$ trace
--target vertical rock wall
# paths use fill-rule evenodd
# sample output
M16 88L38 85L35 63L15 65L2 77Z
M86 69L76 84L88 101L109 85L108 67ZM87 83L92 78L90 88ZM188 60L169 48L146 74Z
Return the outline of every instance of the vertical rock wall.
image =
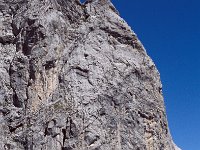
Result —
M174 150L175 148L169 132L166 117L159 74L153 62L147 55L145 50L140 42L123 19L119 17L119 14L109 0L89 0L82 4L77 0L0 0L0 150L123 150Z

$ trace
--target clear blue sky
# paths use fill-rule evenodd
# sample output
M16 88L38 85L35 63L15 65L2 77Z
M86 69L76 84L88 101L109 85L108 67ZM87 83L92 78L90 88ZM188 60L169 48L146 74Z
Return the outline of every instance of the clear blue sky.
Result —
M158 68L161 74L161 78L163 85L163 89L168 118L169 126L175 143L183 150L200 150L200 0L112 0L121 15L128 23L136 33L144 45L148 53L154 61Z

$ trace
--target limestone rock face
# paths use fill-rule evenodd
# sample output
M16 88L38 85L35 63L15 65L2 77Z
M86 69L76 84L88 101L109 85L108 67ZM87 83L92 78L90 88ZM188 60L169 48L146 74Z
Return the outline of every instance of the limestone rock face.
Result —
M162 95L162 87L160 80L159 73L151 59L147 55L145 49L130 28L122 18L120 18L118 12L109 0L89 0L82 4L77 0L0 0L0 150L176 150L169 132Z

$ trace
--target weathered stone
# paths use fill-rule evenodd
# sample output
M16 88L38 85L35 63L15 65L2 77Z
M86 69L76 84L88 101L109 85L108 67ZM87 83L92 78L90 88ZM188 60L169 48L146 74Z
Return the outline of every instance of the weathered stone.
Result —
M154 64L147 54L143 46L127 24L119 15L116 9L109 0L89 0L82 4L77 0L0 0L0 119L0 149L5 150L91 150L171 150L179 149L173 144L168 128L162 94L162 86L160 82L159 74Z

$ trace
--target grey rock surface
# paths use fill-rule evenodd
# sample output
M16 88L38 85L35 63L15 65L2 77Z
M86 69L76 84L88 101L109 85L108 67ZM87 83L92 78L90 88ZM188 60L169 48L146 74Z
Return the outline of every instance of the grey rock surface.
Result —
M162 86L160 80L159 73L135 34L120 16L115 8L109 0L89 0L82 4L77 0L0 0L0 150L176 150L170 135L167 122L162 94Z

